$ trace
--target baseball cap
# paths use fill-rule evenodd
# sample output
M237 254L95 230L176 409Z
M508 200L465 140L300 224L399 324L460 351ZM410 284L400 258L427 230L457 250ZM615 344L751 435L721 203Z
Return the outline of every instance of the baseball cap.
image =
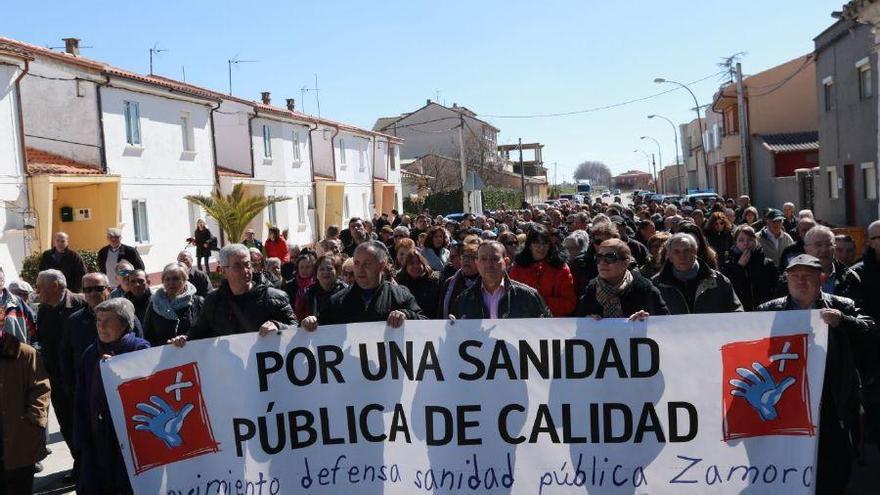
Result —
M785 219L783 214L780 210L776 209L770 209L767 213L767 219L771 221L781 220Z
M786 271L792 270L794 268L800 266L817 269L821 271L822 267L821 263L818 258L807 254L801 254L791 259L788 264L785 270Z

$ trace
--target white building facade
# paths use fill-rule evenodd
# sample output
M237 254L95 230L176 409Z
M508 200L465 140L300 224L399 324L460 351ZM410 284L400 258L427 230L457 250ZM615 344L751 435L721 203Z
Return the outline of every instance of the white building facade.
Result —
M0 199L3 203L3 207L0 211L0 263L4 270L8 281L16 279L23 259L29 250L24 225L27 214L27 194L25 185L24 154L22 136L20 127L18 82L25 73L30 58L13 50L4 50L0 45Z

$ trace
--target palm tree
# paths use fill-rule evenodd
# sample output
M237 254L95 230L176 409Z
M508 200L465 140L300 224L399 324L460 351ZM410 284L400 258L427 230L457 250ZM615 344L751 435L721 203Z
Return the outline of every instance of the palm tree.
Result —
M292 199L286 196L273 196L269 197L250 195L245 195L245 188L243 184L236 184L230 194L224 196L217 187L210 196L198 195L185 195L186 200L203 208L207 215L215 219L221 228L232 242L238 242L242 237L247 225L263 210L273 204Z

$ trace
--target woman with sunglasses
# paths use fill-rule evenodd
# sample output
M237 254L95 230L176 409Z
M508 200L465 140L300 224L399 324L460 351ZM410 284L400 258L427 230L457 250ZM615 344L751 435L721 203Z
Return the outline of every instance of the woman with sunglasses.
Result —
M628 318L632 320L641 320L650 315L668 315L669 312L659 290L636 270L631 270L630 266L634 261L627 243L619 239L610 239L601 243L596 249L595 257L599 275L588 284L575 312L575 316L590 316L594 318Z
M559 317L569 316L575 309L577 302L571 271L566 264L557 244L553 242L552 235L542 226L536 225L528 232L524 247L514 259L514 265L510 272L511 279L535 288L543 298L553 315Z

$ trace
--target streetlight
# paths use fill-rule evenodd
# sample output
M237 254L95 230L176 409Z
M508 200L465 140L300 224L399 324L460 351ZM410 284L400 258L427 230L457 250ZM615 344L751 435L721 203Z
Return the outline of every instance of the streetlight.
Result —
M700 110L700 105L693 91L686 85L682 83L662 78L655 78L654 82L658 84L668 83L677 85L688 91L692 97L696 106L695 109L697 115L700 134L700 141L702 153L704 161L704 167L708 168L708 163L706 151L703 142L703 125Z
M658 156L660 164L660 173L662 174L663 163L662 160L662 154L661 147L659 141L652 137L648 136L641 136L640 139L644 140L649 139L655 142L657 146L658 150ZM657 187L657 192L662 192L662 183L660 182L661 178L658 174L656 164L654 167L654 175L655 187Z
M661 115L652 114L647 116L649 120L655 118L660 118L668 122L672 127L674 132L675 146L676 160L676 164L678 168L678 176L679 194L684 194L685 192L682 182L682 168L681 158L682 158L679 154L680 149L677 130L677 126L668 118Z
M650 154L641 149L636 149L632 152L637 153L642 153L648 161L648 174L651 175L651 164L652 158ZM655 190L656 188L656 181L655 183Z

